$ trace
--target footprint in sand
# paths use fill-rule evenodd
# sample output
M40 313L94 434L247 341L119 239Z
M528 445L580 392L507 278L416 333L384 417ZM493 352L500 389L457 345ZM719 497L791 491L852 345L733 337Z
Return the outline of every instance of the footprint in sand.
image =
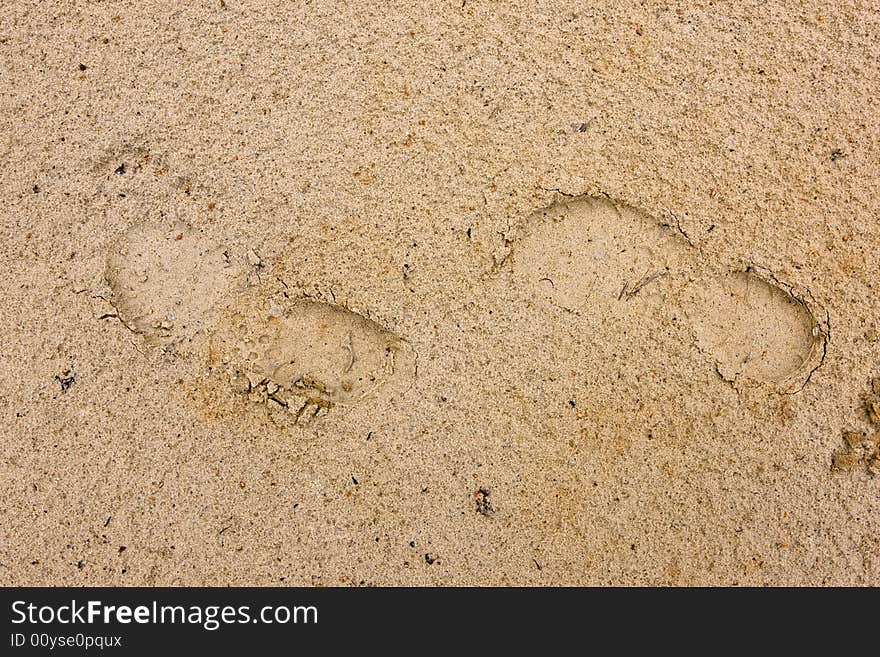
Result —
M241 274L242 268L231 258L226 250L199 232L183 224L168 225L148 223L136 226L120 237L112 247L107 260L104 277L111 290L111 300L117 317L129 330L143 335L148 345L181 349L210 324L220 301Z
M543 305L565 311L592 323L590 330L597 333L618 331L620 324L636 324L650 332L662 335L665 322L681 317L688 321L696 346L713 360L719 376L730 382L745 380L776 384L786 391L801 390L824 356L828 336L827 317L818 318L819 313L786 286L752 268L733 272L714 262L707 262L679 232L636 209L595 198L583 198L555 204L532 215L512 256L514 277Z
M407 342L377 323L350 309L302 296L293 300L281 280L266 271L267 265L251 250L245 258L237 259L210 238L184 225L142 224L119 237L108 256L105 273L116 317L130 330L143 336L145 343L187 356L207 349L209 369L220 374L210 386L219 385L228 393L241 393L253 401L289 411L295 422L306 422L337 405L356 404L405 391L415 374L415 354ZM231 406L239 406L226 396Z
M403 392L415 376L415 353L407 342L375 322L351 310L305 297L291 301L285 294L269 295L265 288L256 288L236 298L230 312L212 331L209 362L229 389L246 397L252 402L287 412L295 423L305 423L335 407L370 402Z

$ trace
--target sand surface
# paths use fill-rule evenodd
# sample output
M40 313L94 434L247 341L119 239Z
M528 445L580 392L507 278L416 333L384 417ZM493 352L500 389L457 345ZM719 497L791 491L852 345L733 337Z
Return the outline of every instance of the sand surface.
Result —
M433 3L87 2L0 2L0 482L0 583L10 585L271 585L880 584L880 303L880 40L880 11L874 2L523 3L464 0Z

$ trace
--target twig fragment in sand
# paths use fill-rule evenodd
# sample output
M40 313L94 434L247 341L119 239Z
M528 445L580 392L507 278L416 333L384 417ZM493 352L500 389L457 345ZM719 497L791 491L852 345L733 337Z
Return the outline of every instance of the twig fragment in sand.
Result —
M627 280L618 296L618 301L624 298L629 299L633 297L641 291L645 287L656 279L668 274L668 270L660 270L652 274L646 274L630 288Z
M353 348L353 343L350 331L342 342L341 346L348 351L349 355L349 360L347 366L344 368L343 373L348 373L352 368L354 364L355 360L355 356Z

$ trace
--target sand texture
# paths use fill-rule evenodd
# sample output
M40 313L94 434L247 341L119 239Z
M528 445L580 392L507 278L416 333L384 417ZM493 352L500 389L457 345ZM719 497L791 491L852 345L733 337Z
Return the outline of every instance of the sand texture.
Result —
M0 2L0 482L0 585L880 585L880 9L875 2L401 2Z

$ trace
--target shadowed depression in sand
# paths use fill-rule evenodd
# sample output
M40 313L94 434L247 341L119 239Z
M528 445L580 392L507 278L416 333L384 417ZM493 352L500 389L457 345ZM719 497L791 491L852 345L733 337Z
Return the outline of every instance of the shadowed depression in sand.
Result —
M606 199L564 200L534 215L524 226L525 237L513 248L514 275L540 299L577 316L594 341L613 342L623 336L606 334L618 330L608 323L609 316L626 317L628 323L654 324L657 334L671 318L670 309L688 322L697 346L715 361L718 373L726 380L746 379L801 387L821 357L826 331L804 303L774 282L766 280L753 271L730 271L693 247L680 232L638 210ZM602 376L613 377L611 369Z

